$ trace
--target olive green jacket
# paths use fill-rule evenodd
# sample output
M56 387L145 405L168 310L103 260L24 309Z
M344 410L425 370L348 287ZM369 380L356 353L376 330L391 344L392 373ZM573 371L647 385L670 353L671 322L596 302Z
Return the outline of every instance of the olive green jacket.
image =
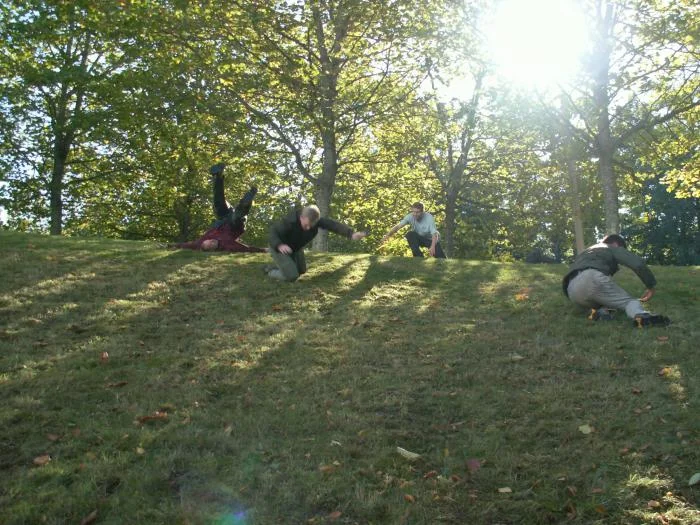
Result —
M567 290L569 281L582 270L593 268L599 271L606 275L611 276L615 274L618 270L620 265L626 266L633 270L648 289L654 288L656 284L655 277L642 258L630 252L623 248L611 246L604 243L599 243L588 248L579 254L576 258L562 282L564 293L568 295Z

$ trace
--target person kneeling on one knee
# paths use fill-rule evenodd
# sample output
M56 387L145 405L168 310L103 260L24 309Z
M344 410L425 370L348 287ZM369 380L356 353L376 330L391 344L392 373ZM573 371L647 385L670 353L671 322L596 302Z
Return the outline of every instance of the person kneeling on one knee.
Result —
M628 251L625 240L618 234L609 234L599 243L589 247L577 256L562 282L564 294L573 302L583 307L593 309L589 318L593 320L610 319L612 315L608 309L621 309L634 322L634 326L667 325L671 322L667 317L647 312L642 305L650 300L655 292L656 281L655 277L642 258ZM619 265L627 266L634 271L647 288L639 299L634 298L625 290L613 281L612 276L618 271Z
M382 243L386 242L392 235L405 226L410 225L411 229L405 237L414 257L423 257L422 247L428 248L429 254L434 257L439 258L447 258L439 241L439 233L436 227L435 220L432 214L424 211L424 206L422 202L415 202L411 206L409 215L407 215L382 238Z
M304 247L315 238L320 227L353 240L360 240L366 236L367 232L355 232L348 226L326 217L321 217L318 206L310 205L300 209L296 209L272 226L270 232L270 253L276 265L266 267L265 272L272 278L292 282L297 280L307 269L304 254Z

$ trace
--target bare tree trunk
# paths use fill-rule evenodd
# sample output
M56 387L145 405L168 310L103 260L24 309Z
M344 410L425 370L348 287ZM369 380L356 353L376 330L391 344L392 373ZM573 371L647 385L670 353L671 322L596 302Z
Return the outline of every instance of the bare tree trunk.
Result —
M608 2L605 6L605 14L602 13L603 4L599 4L597 46L594 63L594 98L598 113L596 143L599 158L598 173L603 194L606 226L607 233L619 233L619 212L618 189L616 175L613 166L613 160L617 146L611 135L609 107L610 103L609 95L611 42L610 41L614 24L614 9L612 4Z
M574 228L576 251L577 255L585 249L585 244L583 224L582 213L580 199L580 194L579 173L574 159L570 158L567 161L567 169L571 186L571 203L573 215Z
M50 221L50 235L61 235L62 231L63 199L62 201L63 184L65 173L65 165L69 150L69 146L62 137L57 136L54 140L54 144L53 165L49 189Z
M336 119L335 108L337 101L337 85L339 74L339 66L334 57L334 53L338 52L340 43L346 35L348 19L337 12L336 24L331 47L327 45L323 19L318 7L315 3L312 8L314 18L316 37L318 45L320 66L319 87L321 114L320 128L323 145L323 153L322 172L316 181L315 190L316 203L320 210L322 216L329 216L338 168L338 154L336 142ZM318 251L328 251L328 231L320 230L313 243L313 250Z

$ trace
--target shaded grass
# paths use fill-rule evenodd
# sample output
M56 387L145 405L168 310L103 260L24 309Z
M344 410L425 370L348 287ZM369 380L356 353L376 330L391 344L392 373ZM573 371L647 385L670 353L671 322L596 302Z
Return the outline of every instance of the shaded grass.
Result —
M675 321L668 329L634 330L626 319L592 324L560 294L563 266L320 254L309 256L310 273L292 285L263 279L264 254L229 255L162 251L147 243L51 238L2 232L0 239L0 396L0 452L2 521L9 523L78 523L96 509L98 523L577 523L669 523L696 523L700 518L697 506L698 487L688 487L688 478L700 469L698 408L697 310L698 268L654 268L661 286L652 306ZM633 273L623 271L617 280L630 291L642 288ZM397 445L421 455L412 463L397 453ZM52 459L41 467L32 462L42 454ZM594 429L587 435L578 430L584 424ZM160 415L139 424L138 417Z

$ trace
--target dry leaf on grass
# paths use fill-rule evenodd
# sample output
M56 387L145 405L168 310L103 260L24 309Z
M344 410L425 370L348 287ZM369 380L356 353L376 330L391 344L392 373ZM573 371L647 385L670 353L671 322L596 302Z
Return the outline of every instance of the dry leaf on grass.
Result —
M512 493L512 489L509 487L502 487L498 489L498 492L504 494L508 493Z
M97 520L98 514L97 510L94 510L84 518L81 520L80 525L89 525L93 523Z
M582 425L581 424L578 428L579 431L584 434L588 434L592 433L594 429L590 425L586 424Z
M151 415L141 416L137 417L136 421L140 424L143 424L150 421L163 421L168 419L168 416L167 412L156 411Z
M405 494L404 496L404 500L409 503L415 503L416 498L415 497L415 496L409 494Z
M410 461L414 461L420 458L420 454L415 453L407 450L401 447L397 447L397 451L401 456Z
M335 520L341 517L342 513L341 511L334 511L328 515L328 518L331 520Z
M469 472L473 473L480 469L482 465L481 461L477 459L471 458L466 461L466 465Z
M699 483L700 483L700 472L699 472L697 473L696 473L692 476L691 477L688 484L690 485L688 486L693 486Z
M33 460L33 464L37 466L43 466L47 464L51 461L51 459L50 455L46 454L35 457Z

